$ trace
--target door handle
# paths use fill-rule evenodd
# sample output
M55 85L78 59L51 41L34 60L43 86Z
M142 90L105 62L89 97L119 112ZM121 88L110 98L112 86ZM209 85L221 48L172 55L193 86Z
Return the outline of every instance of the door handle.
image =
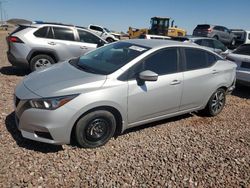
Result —
M54 42L48 42L49 45L56 45L56 43Z
M218 74L219 72L220 71L214 70L212 70L212 74Z
M80 46L81 49L87 50L89 48L85 46Z
M169 84L172 85L177 85L181 83L181 81L179 80L174 80Z

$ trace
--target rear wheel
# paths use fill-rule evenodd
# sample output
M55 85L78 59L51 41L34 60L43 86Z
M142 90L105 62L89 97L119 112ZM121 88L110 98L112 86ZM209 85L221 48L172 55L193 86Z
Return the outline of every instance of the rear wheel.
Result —
M108 142L110 138L114 135L116 127L116 121L114 116L111 112L103 110L99 110L90 113L80 118L76 125L75 134L77 143L82 147L87 148L92 148L101 146Z
M226 97L225 90L221 88L217 89L219 90L216 90L210 98L206 107L203 111L206 115L211 116L215 116L219 114L221 112L225 105Z
M30 67L31 71L41 70L51 66L51 65L55 63L55 62L52 57L51 57L47 55L41 54L42 55L37 55L32 58L30 62Z

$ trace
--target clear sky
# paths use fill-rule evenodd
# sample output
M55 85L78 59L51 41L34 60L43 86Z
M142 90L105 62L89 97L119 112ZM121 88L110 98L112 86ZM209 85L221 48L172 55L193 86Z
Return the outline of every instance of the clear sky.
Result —
M200 23L207 23L223 25L229 28L240 28L250 30L250 22L249 18L250 8L250 0L4 0L3 7L8 18L20 18L27 19L32 21L37 20L59 22L85 26L91 23L101 25L113 30L126 32L129 26L140 28L148 28L150 24L150 18L154 16L170 17L175 19L175 24L179 27L186 29L190 35L196 25Z

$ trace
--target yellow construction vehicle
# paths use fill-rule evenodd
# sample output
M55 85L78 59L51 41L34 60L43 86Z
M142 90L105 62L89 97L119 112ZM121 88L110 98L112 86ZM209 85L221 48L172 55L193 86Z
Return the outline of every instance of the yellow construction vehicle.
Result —
M183 29L179 28L176 26L174 26L174 20L171 21L171 25L170 27L170 22L171 18L167 17L152 17L151 20L151 28L149 29L143 28L145 29L140 29L129 27L128 34L129 34L129 38L137 38L141 36L139 35L145 34L160 35L173 37L180 36L184 36L186 35L186 31Z

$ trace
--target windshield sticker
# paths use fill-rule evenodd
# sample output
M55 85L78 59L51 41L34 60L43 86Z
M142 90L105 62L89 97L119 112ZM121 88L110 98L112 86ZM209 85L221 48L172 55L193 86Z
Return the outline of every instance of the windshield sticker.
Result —
M137 46L130 46L129 49L135 50L141 52L146 50L147 49Z

